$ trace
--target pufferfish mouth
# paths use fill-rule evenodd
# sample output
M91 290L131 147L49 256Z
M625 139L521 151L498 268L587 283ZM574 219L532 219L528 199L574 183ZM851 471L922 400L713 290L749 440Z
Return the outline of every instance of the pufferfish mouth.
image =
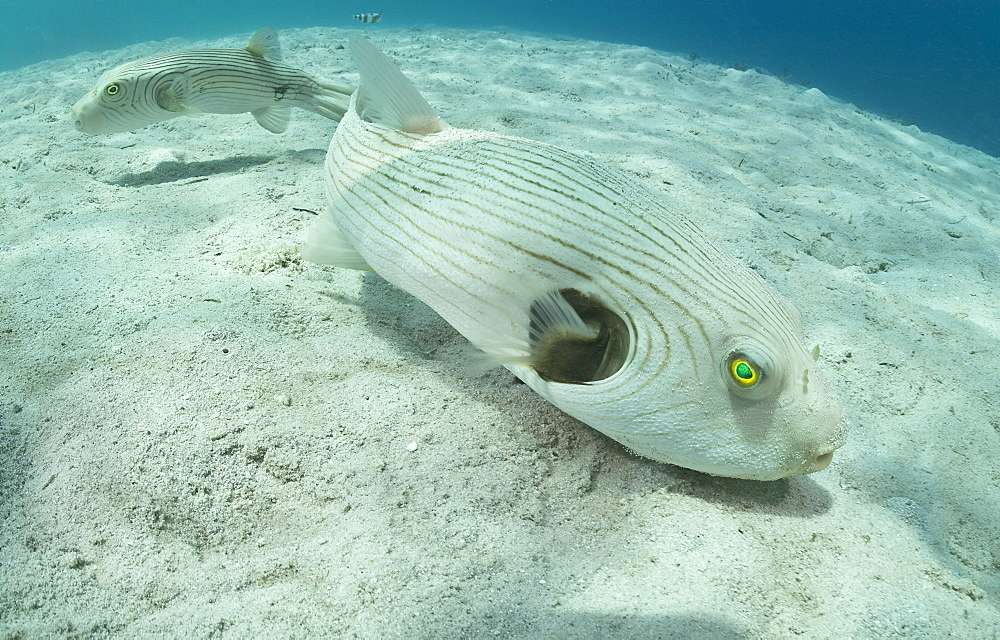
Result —
M773 481L791 477L808 475L825 469L831 464L833 458L834 450L821 453L810 459L804 460L799 464L790 467L783 470L775 470L770 473L734 474L731 476L733 477L764 481Z
M114 131L109 130L100 119L89 117L85 114L73 114L74 126L76 130L86 134L95 135L99 133L113 133Z
M809 469L809 473L820 471L828 467L833 458L833 450L819 455L814 459L812 464Z
M802 466L787 475L805 475L824 470L831 464L835 451L840 447L840 442L830 443L826 446L815 451L810 459L805 460Z
M74 123L75 129L82 132L86 132L86 126L84 122L84 115L82 110L78 107L74 107L71 113L71 117Z
M87 104L77 103L72 109L70 114L74 124L75 129L84 133L95 133L99 128L99 124L101 119L99 116L95 118L95 110L88 108Z

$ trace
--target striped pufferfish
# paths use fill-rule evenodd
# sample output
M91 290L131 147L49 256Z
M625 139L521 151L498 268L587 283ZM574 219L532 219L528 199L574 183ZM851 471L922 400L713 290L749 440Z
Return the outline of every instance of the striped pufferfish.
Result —
M270 26L256 31L246 48L190 50L146 57L117 67L103 74L92 91L79 100L71 110L76 130L90 134L105 134L129 131L182 115L195 116L207 113L230 114L250 112L261 126L274 133L284 133L289 123L291 107L298 107L338 121L345 112L354 88L320 78L281 63L282 56L277 31Z
M714 246L670 201L586 157L545 143L483 131L453 128L440 119L393 63L371 43L354 36L349 45L360 70L360 85L334 135L325 161L328 210L307 237L302 256L315 262L374 271L429 305L472 343L560 409L646 457L716 475L767 481L822 470L846 438L846 421L838 395L804 347L799 312L750 269Z
M371 24L380 22L382 19L382 12L381 11L377 12L370 12L358 14L353 15L353 18L357 21L364 23L371 23Z

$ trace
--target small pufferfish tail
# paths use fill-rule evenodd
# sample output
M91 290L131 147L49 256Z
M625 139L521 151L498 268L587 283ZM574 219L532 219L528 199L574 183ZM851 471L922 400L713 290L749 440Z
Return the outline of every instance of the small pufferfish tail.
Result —
M299 106L315 113L339 122L349 107L354 88L350 86L337 83L327 79L304 73L316 85L316 91ZM256 31L246 49L253 54L274 62L283 62L283 56L277 30L272 27L265 27ZM260 124L269 130L278 133L283 132L287 127L290 111L285 107L271 107L254 114Z
M318 114L339 122L350 106L351 96L354 92L354 88L346 85L342 85L326 79L313 77L320 89L310 102L308 108Z

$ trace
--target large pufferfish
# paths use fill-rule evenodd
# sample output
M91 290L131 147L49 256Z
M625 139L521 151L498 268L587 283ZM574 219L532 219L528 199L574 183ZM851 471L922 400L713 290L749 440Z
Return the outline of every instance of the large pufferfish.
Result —
M471 342L560 409L648 458L717 475L765 481L824 469L846 437L846 422L838 395L803 344L799 312L749 268L717 248L669 199L586 157L539 141L448 126L381 50L355 36L349 44L360 71L360 84L331 142L326 161L328 210L307 237L303 257L324 264L371 270L425 302Z

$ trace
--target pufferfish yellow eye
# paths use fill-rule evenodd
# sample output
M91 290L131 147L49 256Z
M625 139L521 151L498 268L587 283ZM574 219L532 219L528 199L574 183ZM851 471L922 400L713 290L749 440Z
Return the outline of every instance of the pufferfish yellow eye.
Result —
M120 86L117 84L110 84L105 88L105 93L110 96L114 96L118 94L120 90Z
M736 353L730 358L729 365L729 371L734 381L740 388L747 389L753 388L760 383L762 376L762 372L759 366L743 354Z

